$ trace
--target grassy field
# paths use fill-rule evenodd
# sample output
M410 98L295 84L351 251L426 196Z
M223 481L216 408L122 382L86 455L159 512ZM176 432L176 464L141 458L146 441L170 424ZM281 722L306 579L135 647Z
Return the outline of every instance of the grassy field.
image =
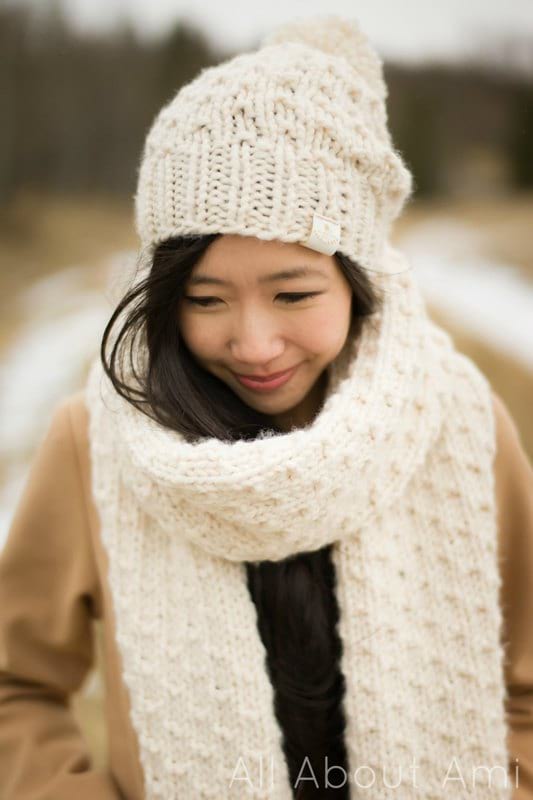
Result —
M109 255L119 251L135 249L137 242L133 227L131 202L99 197L55 198L24 194L0 214L0 282L0 352L18 336L22 323L15 300L19 293L39 278L76 264L86 269L87 285L96 288L104 286ZM482 248L493 257L516 267L533 283L533 195L504 199L447 203L439 202L412 205L397 224L395 237L426 220L467 220L482 236ZM451 333L458 348L475 361L507 404L516 422L529 456L533 461L533 422L530 409L533 395L533 375L520 363L478 341L430 308L431 315ZM97 666L85 689L73 698L73 710L83 732L96 764L105 765L107 745L103 711L101 667L101 626L95 627Z

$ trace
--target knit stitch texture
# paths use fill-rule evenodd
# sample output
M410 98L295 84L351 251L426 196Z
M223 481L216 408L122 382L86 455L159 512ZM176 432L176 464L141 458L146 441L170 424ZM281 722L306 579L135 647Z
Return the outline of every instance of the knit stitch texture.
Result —
M374 276L385 298L379 313L365 320L359 339L351 340L330 368L325 402L311 425L282 434L228 444L211 438L192 444L143 415L116 394L96 359L87 383L93 490L100 514L125 682L130 694L132 723L138 736L147 800L178 798L262 798L290 800L292 796L255 609L246 586L244 561L275 560L332 544L346 692L344 701L351 796L376 800L510 799L505 701L493 467L495 436L490 386L472 362L455 350L449 336L429 319L416 282L402 254L387 247L388 273Z

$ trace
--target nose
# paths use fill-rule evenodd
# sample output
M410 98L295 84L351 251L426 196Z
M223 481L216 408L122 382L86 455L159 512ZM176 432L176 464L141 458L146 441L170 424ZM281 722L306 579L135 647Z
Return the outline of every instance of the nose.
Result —
M274 318L268 313L261 313L256 307L240 314L235 326L229 346L234 363L239 364L241 369L254 369L266 367L270 364L276 362L285 349L282 333Z

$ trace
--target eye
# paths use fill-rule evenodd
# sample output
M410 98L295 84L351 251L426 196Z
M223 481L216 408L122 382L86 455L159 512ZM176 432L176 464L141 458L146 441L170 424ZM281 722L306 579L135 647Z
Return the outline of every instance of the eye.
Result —
M283 302L289 304L293 304L314 296L322 294L322 292L310 292L306 293L282 293L276 296L283 299ZM203 307L207 307L219 302L218 298L209 296L203 297L199 297L185 296L184 299L189 303Z
M308 293L284 293L277 296L281 298L285 298L284 302L291 304L292 303L296 303L311 297L313 297L323 293L321 292L310 292Z
M218 299L214 297L198 297L184 296L184 300L185 300L189 303L197 305L204 307L212 304L212 302L217 302Z

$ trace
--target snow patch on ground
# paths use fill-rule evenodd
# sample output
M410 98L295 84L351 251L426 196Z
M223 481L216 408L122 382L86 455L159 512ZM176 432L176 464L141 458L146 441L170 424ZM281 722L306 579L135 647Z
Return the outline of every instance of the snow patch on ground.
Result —
M533 284L527 281L517 267L492 259L483 253L484 243L479 232L454 220L434 220L417 226L398 241L398 245L409 256L423 293L428 303L444 313L450 321L500 352L518 360L528 368L533 369Z

